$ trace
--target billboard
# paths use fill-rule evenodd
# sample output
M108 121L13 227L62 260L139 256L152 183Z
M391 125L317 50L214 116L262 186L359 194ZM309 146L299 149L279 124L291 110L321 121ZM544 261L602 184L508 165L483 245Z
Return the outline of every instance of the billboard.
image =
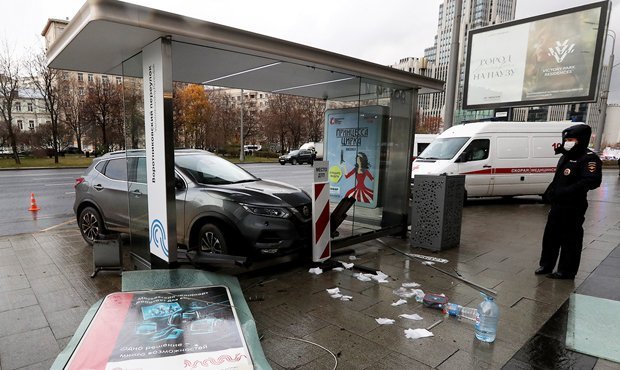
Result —
M595 101L600 64L608 17L608 2L598 2L579 7L475 30L469 32L463 103L465 109L475 109Z

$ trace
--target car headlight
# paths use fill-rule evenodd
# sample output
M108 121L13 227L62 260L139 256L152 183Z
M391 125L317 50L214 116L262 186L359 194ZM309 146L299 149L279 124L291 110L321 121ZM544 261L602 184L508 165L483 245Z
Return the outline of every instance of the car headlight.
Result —
M287 209L278 207L268 207L258 206L247 204L241 204L245 210L253 214L261 216L273 217L280 218L286 218L290 217L291 213Z

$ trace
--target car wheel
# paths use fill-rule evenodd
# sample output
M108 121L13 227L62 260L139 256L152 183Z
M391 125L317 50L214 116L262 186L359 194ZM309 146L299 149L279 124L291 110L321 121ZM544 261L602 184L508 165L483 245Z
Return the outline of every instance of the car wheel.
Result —
M89 245L93 245L94 241L98 239L103 233L105 231L103 223L102 218L99 213L95 208L91 207L85 207L81 212L78 220L79 228L83 238Z
M293 158L295 159L292 159L291 163L293 164L291 165L296 165L298 163L297 159Z
M219 227L213 224L206 224L201 227L199 234L199 238L198 253L228 254L228 248L226 239L223 234Z
M280 162L281 165L285 165L285 162Z

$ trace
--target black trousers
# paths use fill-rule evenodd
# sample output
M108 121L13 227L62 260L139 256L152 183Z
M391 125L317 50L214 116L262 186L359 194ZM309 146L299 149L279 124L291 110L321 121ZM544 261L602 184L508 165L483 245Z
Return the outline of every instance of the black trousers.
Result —
M542 244L542 251L539 265L550 270L554 268L559 254L559 261L557 271L570 276L576 275L579 267L582 249L584 231L583 226L587 204L575 207L563 205L552 205L544 232Z

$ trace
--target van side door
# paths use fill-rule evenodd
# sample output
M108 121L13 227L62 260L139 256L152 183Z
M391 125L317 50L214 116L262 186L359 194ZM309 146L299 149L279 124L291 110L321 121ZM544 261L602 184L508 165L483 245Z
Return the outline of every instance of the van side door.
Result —
M457 161L458 167L458 173L466 176L465 181L465 185L468 196L486 196L490 195L492 171L493 167L491 152L491 137L478 137L471 141L458 157Z
M530 137L526 135L515 135L507 136L505 135L496 137L496 153L494 173L491 194L499 196L523 195L528 194L528 181L531 163L530 156Z

